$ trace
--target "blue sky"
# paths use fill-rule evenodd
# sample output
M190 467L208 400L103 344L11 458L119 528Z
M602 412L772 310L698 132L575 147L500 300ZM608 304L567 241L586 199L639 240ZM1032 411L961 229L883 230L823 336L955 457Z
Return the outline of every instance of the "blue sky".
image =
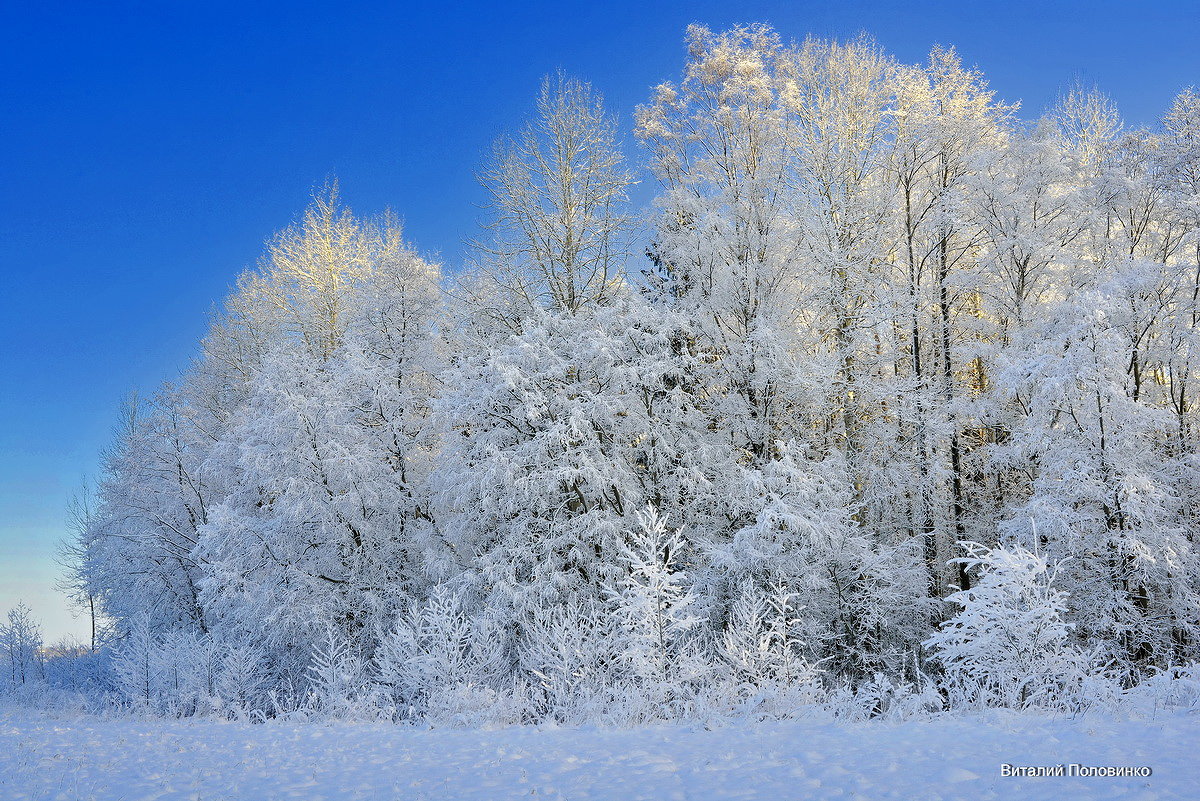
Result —
M632 110L657 82L677 77L683 62L682 34L687 23L769 22L786 36L850 36L864 30L902 60L920 61L934 43L955 45L967 63L980 67L1002 99L1023 101L1023 116L1036 117L1071 80L1094 82L1114 97L1129 122L1151 125L1181 88L1200 83L1200 3L1188 2L741 2L610 2L484 3L7 3L0 12L0 475L0 614L23 598L33 606L51 639L85 629L53 589L55 545L65 532L65 504L85 477L94 477L122 395L135 388L147 393L185 367L205 329L207 312L260 252L262 240L301 211L313 186L336 174L349 205L366 214L390 206L404 216L412 243L455 269L474 230L483 196L473 176L494 137L527 114L542 75L559 67L593 81L629 130Z

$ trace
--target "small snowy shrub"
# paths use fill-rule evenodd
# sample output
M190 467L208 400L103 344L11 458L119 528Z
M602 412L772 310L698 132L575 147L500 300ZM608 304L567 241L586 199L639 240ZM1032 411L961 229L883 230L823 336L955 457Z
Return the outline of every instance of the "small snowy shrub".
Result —
M156 706L162 691L162 678L159 671L160 666L157 656L157 643L146 618L144 615L133 622L122 642L115 650L112 663L117 689L124 703L139 711L150 711Z
M27 605L20 603L8 613L6 622L0 624L0 654L4 659L6 668L0 680L11 689L44 683L45 679L44 660L42 652L42 638L40 628L34 620Z
M215 686L216 696L225 715L241 720L246 720L263 717L267 705L266 690L269 678L265 655L261 649L249 644L228 644L221 655Z
M1200 710L1200 664L1192 663L1158 671L1125 692L1118 702L1120 706L1132 712L1149 716L1170 710Z
M618 656L618 644L611 617L592 604L571 602L560 607L553 607L537 613L524 626L519 658L520 665L529 678L538 717L561 723L582 723L597 719L609 704L611 683L617 679L614 669Z
M823 706L833 717L854 720L864 720L877 718L896 721L927 717L943 710L945 701L935 685L925 682L916 684L894 681L886 675L877 673L871 679L854 686L843 684L829 692L824 699Z
M747 711L772 717L792 715L798 707L816 699L819 672L804 656L804 643L798 634L802 621L797 615L799 611L794 602L795 594L788 592L782 584L776 584L768 596L749 583L745 583L730 610L729 619L719 644L719 652L732 670L738 695Z
M261 649L249 645L223 644L206 635L178 631L155 636L144 617L136 620L110 657L95 655L94 661L111 666L111 680L123 705L134 711L178 717L218 713L241 719L264 716L268 705L266 686L269 676ZM107 686L110 677L100 676L92 680Z
M630 533L630 540L624 550L628 574L619 588L609 591L621 628L619 661L631 685L623 689L628 701L649 718L675 718L686 708L695 683L710 671L710 663L692 632L701 620L690 612L694 598L688 587L686 574L678 569L679 554L683 546L682 529L669 530L654 508L638 512L639 527Z
M220 660L220 650L209 637L202 637L190 632L171 632L156 638L153 656L160 679L157 706L171 716L190 716L210 710L214 703L216 679Z
M324 638L313 652L311 665L312 681L310 704L314 709L329 717L338 718L350 718L370 716L368 695L369 681L366 662L358 653L353 642L331 623L326 623Z
M399 717L428 717L433 723L440 720L457 724L459 720L477 715L484 697L488 697L506 660L506 635L496 621L487 615L471 616L466 613L464 593L438 586L424 604L411 606L407 613L399 615L394 628L381 642L375 657L378 685Z
M989 549L975 542L964 542L969 557L957 560L978 574L973 588L951 594L947 600L960 608L924 645L933 651L933 657L943 668L949 694L959 699L1014 707L1069 705L1076 698L1083 678L1095 674L1088 656L1069 643L1070 625L1063 620L1067 596L1052 585L1058 568L1051 570L1043 557L1020 547Z
M485 729L517 725L527 721L531 704L529 688L521 682L515 682L509 686L498 688L470 682L461 682L440 687L431 693L426 704L425 719L430 725L461 728L476 728Z

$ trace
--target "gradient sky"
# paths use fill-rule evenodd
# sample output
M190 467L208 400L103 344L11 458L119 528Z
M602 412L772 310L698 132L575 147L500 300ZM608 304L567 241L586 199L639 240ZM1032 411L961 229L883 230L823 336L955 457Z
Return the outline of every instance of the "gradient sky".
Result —
M0 615L24 598L42 621L48 640L86 631L54 589L56 544L64 535L66 502L84 479L95 476L122 397L135 388L147 393L185 367L206 327L206 316L242 268L258 259L263 239L301 211L313 186L336 174L348 204L365 214L391 206L406 219L408 236L419 250L457 268L484 199L473 175L495 136L528 114L542 74L561 68L594 82L629 132L632 110L658 81L677 78L683 63L683 28L694 20L718 27L765 20L787 37L852 35L865 30L902 61L919 62L934 43L956 45L966 64L981 67L1001 99L1023 102L1022 115L1035 118L1073 79L1096 83L1116 100L1129 123L1152 125L1180 89L1200 82L1200 2L1162 2L837 2L664 2L660 0L522 3L174 3L18 3L0 7L0 479Z

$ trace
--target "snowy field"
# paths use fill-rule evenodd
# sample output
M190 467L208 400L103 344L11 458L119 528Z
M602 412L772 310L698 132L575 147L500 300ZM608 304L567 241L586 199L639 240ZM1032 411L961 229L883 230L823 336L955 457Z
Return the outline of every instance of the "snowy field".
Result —
M894 799L934 801L938 799L1194 799L1200 797L1200 716L1175 714L1152 721L1071 720L1010 716L896 723L841 723L795 722L734 726L711 731L693 727L646 728L632 731L524 728L489 731L423 730L380 724L268 724L51 718L0 714L0 798L117 801L259 799L539 799ZM1064 763L1152 767L1150 778L1047 777L1002 778L1001 762L1029 765Z

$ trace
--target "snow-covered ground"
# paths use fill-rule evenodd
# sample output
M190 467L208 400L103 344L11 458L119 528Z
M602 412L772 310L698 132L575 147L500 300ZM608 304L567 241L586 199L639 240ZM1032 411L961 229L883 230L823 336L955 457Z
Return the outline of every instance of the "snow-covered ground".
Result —
M1016 715L886 723L791 722L731 726L713 730L675 726L622 731L524 728L488 731L426 730L379 724L269 723L265 725L86 718L69 719L0 713L0 799L88 799L134 801L145 799L365 799L721 799L801 799L854 798L934 801L938 799L1200 799L1200 715L1175 714L1148 721L1048 719ZM1025 765L1080 764L1152 767L1150 778L1049 777L1004 778L1000 767L1003 762Z

